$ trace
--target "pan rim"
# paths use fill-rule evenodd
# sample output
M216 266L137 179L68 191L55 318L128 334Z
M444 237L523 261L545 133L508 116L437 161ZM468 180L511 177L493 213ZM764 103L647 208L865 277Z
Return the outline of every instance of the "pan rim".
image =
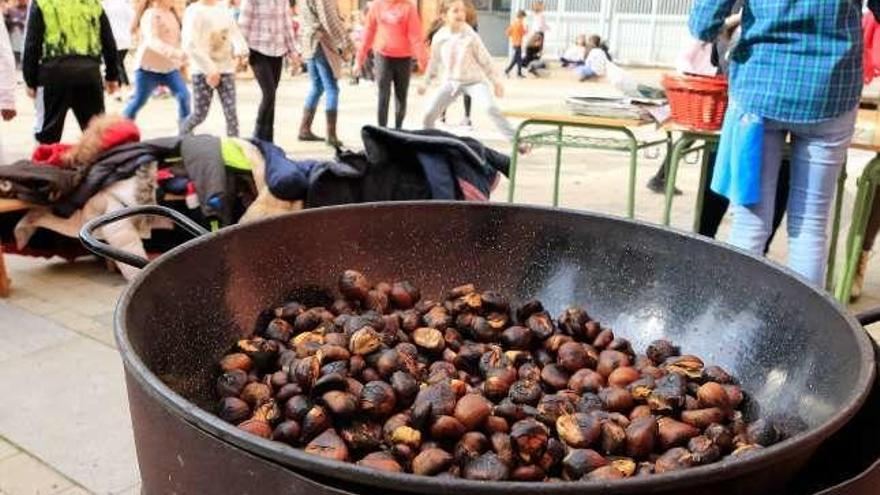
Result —
M355 483L364 487L385 488L392 486L400 490L420 491L426 493L445 493L451 490L499 494L529 494L540 491L569 495L604 492L612 488L617 493L640 493L647 490L672 489L690 484L699 479L725 480L759 470L770 459L783 460L795 456L805 448L813 449L847 423L862 407L874 382L876 370L874 350L867 334L852 314L826 292L810 285L804 278L782 265L716 240L644 221L625 218L606 214L543 206L500 203L465 203L454 201L402 201L333 206L297 212L264 219L248 224L232 226L192 240L169 251L150 263L124 291L119 300L114 316L114 334L126 371L135 379L145 392L172 412L197 428L251 454L307 476L310 472L346 484ZM134 296L150 275L168 261L197 246L230 236L250 227L277 221L293 215L322 215L341 210L401 208L407 206L419 207L507 209L571 215L624 223L710 244L738 253L792 278L826 302L847 322L859 348L860 374L852 390L857 391L847 403L821 425L740 459L727 459L712 464L640 478L630 478L608 482L582 481L548 484L544 482L485 482L451 478L440 479L403 473L387 473L345 462L335 461L307 454L303 450L250 435L201 408L175 392L150 371L133 349L125 331L125 318Z

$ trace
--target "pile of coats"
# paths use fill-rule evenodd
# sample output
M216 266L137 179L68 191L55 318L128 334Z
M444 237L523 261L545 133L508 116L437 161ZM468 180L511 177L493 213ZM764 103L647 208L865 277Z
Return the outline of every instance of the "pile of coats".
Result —
M364 202L424 199L486 201L499 178L508 172L510 158L473 140L434 130L407 132L368 126L362 129L363 151L338 150L333 160L291 158L285 151L270 142L210 136L179 136L142 140L134 123L116 116L95 119L76 145L39 146L31 158L0 168L0 197L20 199L36 205L25 213L0 217L0 239L7 251L40 256L59 255L71 258L84 254L74 241L82 225L91 218L130 206L168 202L206 226L221 226L251 221L304 208ZM143 242L155 228L170 227L157 220L133 218L103 228L99 234L111 245L144 256L147 250ZM62 234L55 247L45 231ZM119 266L126 278L135 275L136 269Z

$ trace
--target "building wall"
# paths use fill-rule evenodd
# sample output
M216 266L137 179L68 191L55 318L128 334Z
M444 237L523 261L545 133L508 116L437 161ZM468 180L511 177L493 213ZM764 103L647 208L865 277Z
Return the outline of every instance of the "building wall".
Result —
M546 35L544 54L548 57L558 57L578 34L598 34L608 43L612 56L621 63L654 66L672 66L679 51L689 38L687 19L694 0L545 0L545 17L551 29ZM528 10L533 0L512 0L513 12L520 8Z

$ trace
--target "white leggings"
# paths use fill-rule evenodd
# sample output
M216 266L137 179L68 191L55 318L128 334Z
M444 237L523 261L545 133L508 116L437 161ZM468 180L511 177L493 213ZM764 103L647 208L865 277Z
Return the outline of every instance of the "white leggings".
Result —
M509 139L514 138L515 130L503 115L496 103L489 85L483 82L466 84L451 82L445 82L437 91L431 99L423 121L424 128L431 129L435 127L435 122L449 105L454 102L459 95L466 94L472 98L475 105L486 110L496 127Z

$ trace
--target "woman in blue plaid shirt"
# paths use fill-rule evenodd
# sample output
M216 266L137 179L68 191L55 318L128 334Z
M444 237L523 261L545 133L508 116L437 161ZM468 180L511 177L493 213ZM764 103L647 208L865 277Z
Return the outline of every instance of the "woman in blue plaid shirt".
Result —
M770 234L783 147L789 134L792 146L791 185L788 207L789 266L816 285L823 285L827 254L827 223L836 183L853 134L862 87L862 45L861 20L862 0L748 0L743 11L741 40L731 55L730 76L730 103L721 145L723 151L728 132L749 126L762 132L763 150L752 169L760 179L757 198L742 201L730 196L734 218L729 243L760 255ZM717 37L736 0L696 0L689 23L692 35L709 43ZM875 16L880 10L880 0L867 0ZM731 154L749 155L748 150L730 148ZM726 157L719 156L718 168ZM742 163L741 156L731 162Z

